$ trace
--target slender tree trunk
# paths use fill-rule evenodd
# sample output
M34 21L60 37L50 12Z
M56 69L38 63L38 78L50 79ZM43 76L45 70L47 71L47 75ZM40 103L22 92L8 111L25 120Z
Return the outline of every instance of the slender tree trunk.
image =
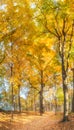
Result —
M33 109L36 113L36 99L35 95L35 91L34 89L34 94L33 105Z
M43 110L43 88L41 88L40 95L40 115L42 115L44 111Z
M64 92L64 110L63 121L68 121L69 120L68 117L69 106L68 101L68 89L67 88L63 90Z
M14 104L14 100L13 87L13 80L11 83L11 100L12 104L11 117L11 121L13 118L13 112ZM11 75L10 75L12 79L13 75L13 61L11 60L10 67ZM13 43L11 43L11 57L13 60Z
M41 82L40 95L40 114L41 116L44 112L43 107L43 90L44 86L43 79L43 71L41 69Z
M55 96L55 116L57 113L57 98Z
M54 75L53 79L54 77L54 88L55 88L54 92L54 96L55 106L54 104L55 110L55 116L57 113L57 102L56 91L57 87L56 89L56 75L54 73L53 77Z
M72 69L73 73L73 92L72 103L72 112L74 112L74 68Z
M20 95L20 85L18 85L18 102L19 112L21 112L21 106Z
M28 104L26 100L26 113L28 110Z
M14 102L14 113L16 110L16 104Z
M30 110L33 111L33 99L30 100L31 103Z
M14 105L14 101L13 88L13 81L11 84L11 102L12 106L11 115L11 119L13 119L13 111ZM12 75L13 71L13 65L11 63L11 78L13 74Z
M73 87L73 92L72 103L72 111L74 114L74 89Z
M63 43L62 50L62 58L61 56L62 60L62 81L63 87L64 101L64 105L63 118L63 122L70 120L68 118L69 105L68 100L69 99L68 94L68 88L66 83L67 77L68 67L66 71L65 65L64 52L64 45Z
M14 100L13 89L13 83L12 85L12 91L11 89L12 93L12 106L11 117L13 120L13 112L14 104Z

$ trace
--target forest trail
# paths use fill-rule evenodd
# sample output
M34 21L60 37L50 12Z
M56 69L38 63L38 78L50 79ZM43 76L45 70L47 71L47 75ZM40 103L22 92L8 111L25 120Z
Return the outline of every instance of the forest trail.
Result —
M7 120L5 117L7 115L0 114L1 115L0 117L2 116L2 118L0 118L1 121L0 122L0 130L74 130L74 116L71 117L71 121L70 121L66 123L60 123L60 117L63 117L59 114L58 116L53 114L54 113L47 113L42 116L34 115L27 115L22 113L18 115L16 113L12 122L10 122L10 115L8 116L7 114L8 118Z

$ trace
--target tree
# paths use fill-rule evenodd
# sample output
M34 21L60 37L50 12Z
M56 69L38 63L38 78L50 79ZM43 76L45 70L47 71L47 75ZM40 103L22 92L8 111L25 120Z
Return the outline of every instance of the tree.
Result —
M0 24L2 24L3 21L4 23L2 27L1 25L0 31L1 32L0 35L0 40L5 46L5 50L7 55L5 61L8 67L5 68L8 69L9 69L10 66L10 78L11 76L10 80L9 78L11 86L12 90L11 89L12 93L12 108L14 104L14 87L16 83L14 81L14 77L15 77L17 77L17 79L19 82L17 82L18 86L18 95L19 109L20 107L20 83L19 83L22 79L19 78L21 77L17 75L20 75L22 75L20 70L20 73L18 69L18 72L17 69L15 69L19 66L20 67L20 64L19 59L20 59L22 63L22 58L25 61L23 57L25 57L25 52L23 55L23 53L26 49L26 48L25 44L26 45L31 43L30 36L32 39L32 32L31 34L33 27L34 24L33 24L32 20L28 20L31 19L31 14L29 6L29 3L28 2L23 0L24 1L19 1L13 2L12 0L8 0L3 2L1 4L2 7L4 4L4 8L1 9L3 10L0 10L1 19ZM20 52L22 55L17 57L17 56ZM14 71L15 73L17 71L17 74L16 76L14 75ZM22 44L22 49L21 49L21 45L19 47L19 44ZM15 60L18 60L17 65L16 64ZM25 14L23 13L22 9L23 7L23 9L25 13ZM15 49L17 53L15 53L14 49ZM13 117L13 112L12 114L12 119ZM24 69L22 64L22 67L20 68L23 68ZM28 23L27 21L29 21L29 25ZM3 59L2 57L1 61ZM26 21L25 19L26 17ZM21 52L19 51L21 50ZM3 51L4 53L4 50Z
M30 47L30 50L27 55L28 55L31 66L34 72L35 74L36 72L36 77L38 77L37 80L38 85L39 89L39 95L40 109L40 114L42 115L44 111L43 102L43 93L46 82L48 80L47 77L47 72L50 71L46 69L49 68L50 68L50 62L53 58L55 54L55 51L49 48L48 45L50 41L45 37L46 38L41 40L41 42L39 37L37 41L34 41L33 46L33 48ZM45 40L47 40L46 42L46 46L45 44ZM48 61L48 57L50 56L50 58ZM50 46L52 46L51 44Z
M62 83L63 85L64 102L64 108L63 121L67 121L68 119L68 92L67 81L69 66L69 61L71 49L73 41L74 30L74 26L73 13L71 10L70 5L69 7L70 3L68 0L68 2L64 1L59 1L55 2L52 0L53 1L44 0L46 1L41 1L41 3L38 3L37 8L39 10L39 14L40 14L38 18L41 25L42 24L41 28L42 27L44 27L40 30L44 33L50 33L53 38L54 35L55 39L55 47L56 45L58 49L57 50L60 60L61 64Z
M74 112L74 50L73 52L74 48L74 45L72 48L71 54L70 58L71 57L70 63L71 63L70 67L71 65L72 77L72 84L73 88L72 101L72 112Z

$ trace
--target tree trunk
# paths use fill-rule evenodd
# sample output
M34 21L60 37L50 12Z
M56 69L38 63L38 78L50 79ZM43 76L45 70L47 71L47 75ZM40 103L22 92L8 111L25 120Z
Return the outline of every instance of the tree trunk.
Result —
M72 111L74 114L74 89L73 87L73 92L72 103Z
M69 112L68 114L69 110L69 105L68 98L69 100L68 93L68 88L66 82L66 77L64 76L65 74L61 77L63 77L63 88L64 100L64 107L63 118L63 122L68 121L69 121L68 116Z
M43 90L44 86L43 79L43 71L41 69L41 82L40 95L40 115L42 115L44 111L43 108Z
M64 96L64 110L63 121L69 121L68 116L69 107L68 100L69 99L68 94L68 89L66 85L65 85L63 90Z
M35 91L34 89L34 93L33 104L33 111L36 112L36 98Z
M55 116L57 113L57 98L55 96Z
M73 73L73 92L72 103L72 111L74 114L74 68L72 69Z
M21 112L21 106L20 95L20 85L18 85L18 102L19 112Z
M25 102L26 106L26 109L25 109L27 113L28 109L28 105L27 101Z
M13 118L13 113L14 103L14 99L13 86L13 80L11 83L11 102L12 106L11 115L11 121ZM10 67L10 71L11 75L10 76L12 79L13 75L13 62L11 60ZM13 59L13 42L11 42L11 56ZM11 41L12 41L12 40L11 39Z
M44 111L43 110L43 87L40 92L40 115L42 115Z
M13 88L13 81L11 84L11 103L12 107L11 114L11 121L13 118L13 111L14 105L14 101ZM13 75L13 65L11 63L11 78Z
M65 65L64 52L63 51L65 50L62 50L62 79L63 87L64 101L64 107L63 118L63 122L68 121L69 121L68 116L69 107L68 100L69 99L68 94L68 88L66 83L67 77L68 67L66 71ZM63 47L64 47L64 46L63 45Z
M13 89L13 84L11 85L12 87L12 91L11 89L12 95L12 106L11 115L11 119L13 119L13 112L14 104L14 100Z
M30 102L31 103L30 110L33 111L33 99L31 99Z

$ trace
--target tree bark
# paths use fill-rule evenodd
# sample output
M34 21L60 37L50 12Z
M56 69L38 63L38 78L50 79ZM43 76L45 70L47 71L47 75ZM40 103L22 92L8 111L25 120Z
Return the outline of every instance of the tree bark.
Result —
M44 86L43 79L43 71L41 69L41 82L40 95L40 114L41 116L44 112L43 105L43 90Z
M13 112L14 104L14 100L13 89L13 83L12 86L12 91L11 89L12 95L12 106L11 115L11 119L13 119Z
M69 103L68 103L68 99L70 98L68 97L68 88L66 83L66 80L67 80L67 73L65 68L64 53L62 53L63 55L62 55L62 83L63 83L63 94L64 94L64 112L63 112L63 120L65 122L65 121L69 121L69 119L68 119ZM63 52L63 51L62 51Z
M11 84L11 103L12 107L11 112L11 119L13 119L13 112L14 104L14 100L13 87L13 81ZM11 63L11 78L13 75L13 65Z
M74 114L74 68L72 69L73 73L73 92L72 103L72 111Z
M57 98L55 96L55 116L57 113Z
M44 111L43 110L43 88L41 88L40 95L40 115L42 115Z
M25 101L26 108L25 109L27 113L28 110L28 105L27 101Z
M11 83L11 102L12 106L11 115L11 121L13 118L13 114L14 102L14 95L13 90L14 92L13 84L13 80ZM11 75L10 75L12 79L13 75L13 63L11 59L10 67ZM13 43L11 43L11 58L13 58ZM11 41L12 41L12 40L11 39Z
M68 121L69 120L68 117L69 106L68 101L68 89L66 88L63 90L64 94L64 110L63 121Z
M19 112L21 112L21 106L20 95L20 85L18 85L18 104Z
M33 111L36 112L36 98L35 91L34 89L34 93L33 104Z

